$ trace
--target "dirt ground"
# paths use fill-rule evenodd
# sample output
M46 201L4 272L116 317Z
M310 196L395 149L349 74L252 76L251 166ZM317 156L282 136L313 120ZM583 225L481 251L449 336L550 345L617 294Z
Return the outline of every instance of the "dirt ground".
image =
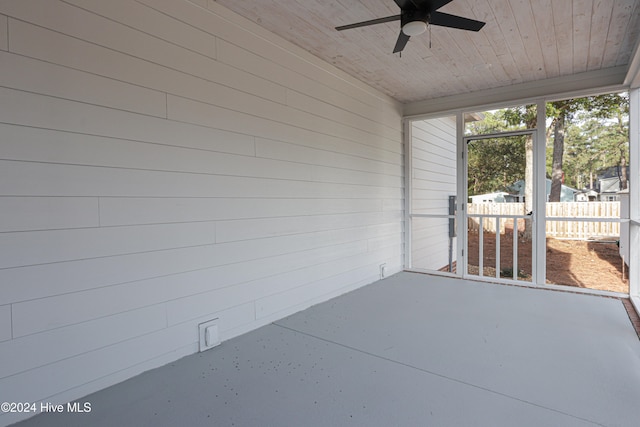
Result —
M623 276L622 263L617 244L613 242L563 240L547 238L547 274L546 283L626 293L629 291L627 266L625 264L624 281ZM500 259L501 277L508 278L513 278L512 262L513 254L513 232L508 228L505 234L500 235ZM518 272L519 280L531 281L531 242L519 237L518 242ZM483 238L484 242L483 270L485 276L495 277L496 255L495 234L485 233ZM478 233L469 233L469 273L478 275Z

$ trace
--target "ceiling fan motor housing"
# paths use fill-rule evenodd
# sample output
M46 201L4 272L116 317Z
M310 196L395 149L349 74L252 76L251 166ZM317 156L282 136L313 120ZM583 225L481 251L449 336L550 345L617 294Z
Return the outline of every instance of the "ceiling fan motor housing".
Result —
M401 27L404 27L407 23L417 21L428 23L430 16L429 10L425 8L421 8L419 9L412 9L408 10L406 9L401 11Z

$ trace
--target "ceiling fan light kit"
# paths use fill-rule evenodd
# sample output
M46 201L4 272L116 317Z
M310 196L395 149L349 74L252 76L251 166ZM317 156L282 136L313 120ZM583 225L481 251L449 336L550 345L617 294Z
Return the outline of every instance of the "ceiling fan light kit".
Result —
M410 36L416 36L425 32L427 28L427 24L422 21L412 21L407 23L402 27L402 31L405 35Z
M400 8L402 14L336 27L336 30L340 31L388 22L401 20L401 30L394 48L393 53L401 52L405 47L411 36L416 36L426 31L428 25L434 25L470 31L479 31L486 23L479 21L455 15L439 12L437 10L454 0L393 0Z

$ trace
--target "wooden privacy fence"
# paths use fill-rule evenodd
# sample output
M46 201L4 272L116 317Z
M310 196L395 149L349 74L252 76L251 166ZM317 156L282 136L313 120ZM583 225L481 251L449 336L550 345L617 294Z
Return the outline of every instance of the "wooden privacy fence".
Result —
M482 215L524 215L524 203L468 203L468 214L471 215L475 214ZM496 231L496 222L495 218L483 218L483 228L486 232L495 233ZM468 222L468 231L478 233L480 218L470 218ZM511 230L513 226L513 219L502 219L500 222L500 234L505 234L505 226L508 226Z
M546 203L546 217L579 218L581 221L562 220L555 221L548 219L546 223L546 236L551 237L586 240L586 239L609 238L619 239L620 233L620 222L609 222L605 219L610 218L616 221L620 218L620 202L559 202L559 203ZM475 204L469 203L467 212L471 215L524 215L524 203L485 203ZM496 233L496 223L495 218L484 218L483 223L483 229L491 233ZM469 218L468 228L470 232L479 232L479 218ZM500 233L505 234L505 226L513 227L513 219L502 219L500 223ZM595 222L585 221L585 218L599 219ZM520 222L519 228L522 228L522 219Z
M620 223L603 221L598 222L578 221L554 221L548 220L546 224L546 235L549 237L579 239L581 240L603 238L613 238L618 239L620 235ZM610 218L616 220L620 219L620 202L575 202L561 203L546 203L546 213L547 217L581 218L596 218L605 219Z

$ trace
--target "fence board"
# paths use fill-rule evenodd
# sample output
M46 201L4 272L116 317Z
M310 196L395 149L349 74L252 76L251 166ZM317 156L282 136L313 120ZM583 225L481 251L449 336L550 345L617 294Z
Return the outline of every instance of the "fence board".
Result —
M573 221L554 221L548 219L546 223L546 233L547 237L582 240L608 238L620 238L620 224L616 222L595 222ZM620 202L561 202L557 203L546 203L546 214L547 218L553 217L605 219L610 218L616 220L620 218ZM469 215L521 215L525 213L523 203L479 203L475 204L469 203L468 208ZM496 232L495 220L487 217L483 222L483 230L492 233ZM469 218L468 225L468 231L477 233L479 228L479 218ZM501 220L499 233L505 234L505 223L512 222Z

